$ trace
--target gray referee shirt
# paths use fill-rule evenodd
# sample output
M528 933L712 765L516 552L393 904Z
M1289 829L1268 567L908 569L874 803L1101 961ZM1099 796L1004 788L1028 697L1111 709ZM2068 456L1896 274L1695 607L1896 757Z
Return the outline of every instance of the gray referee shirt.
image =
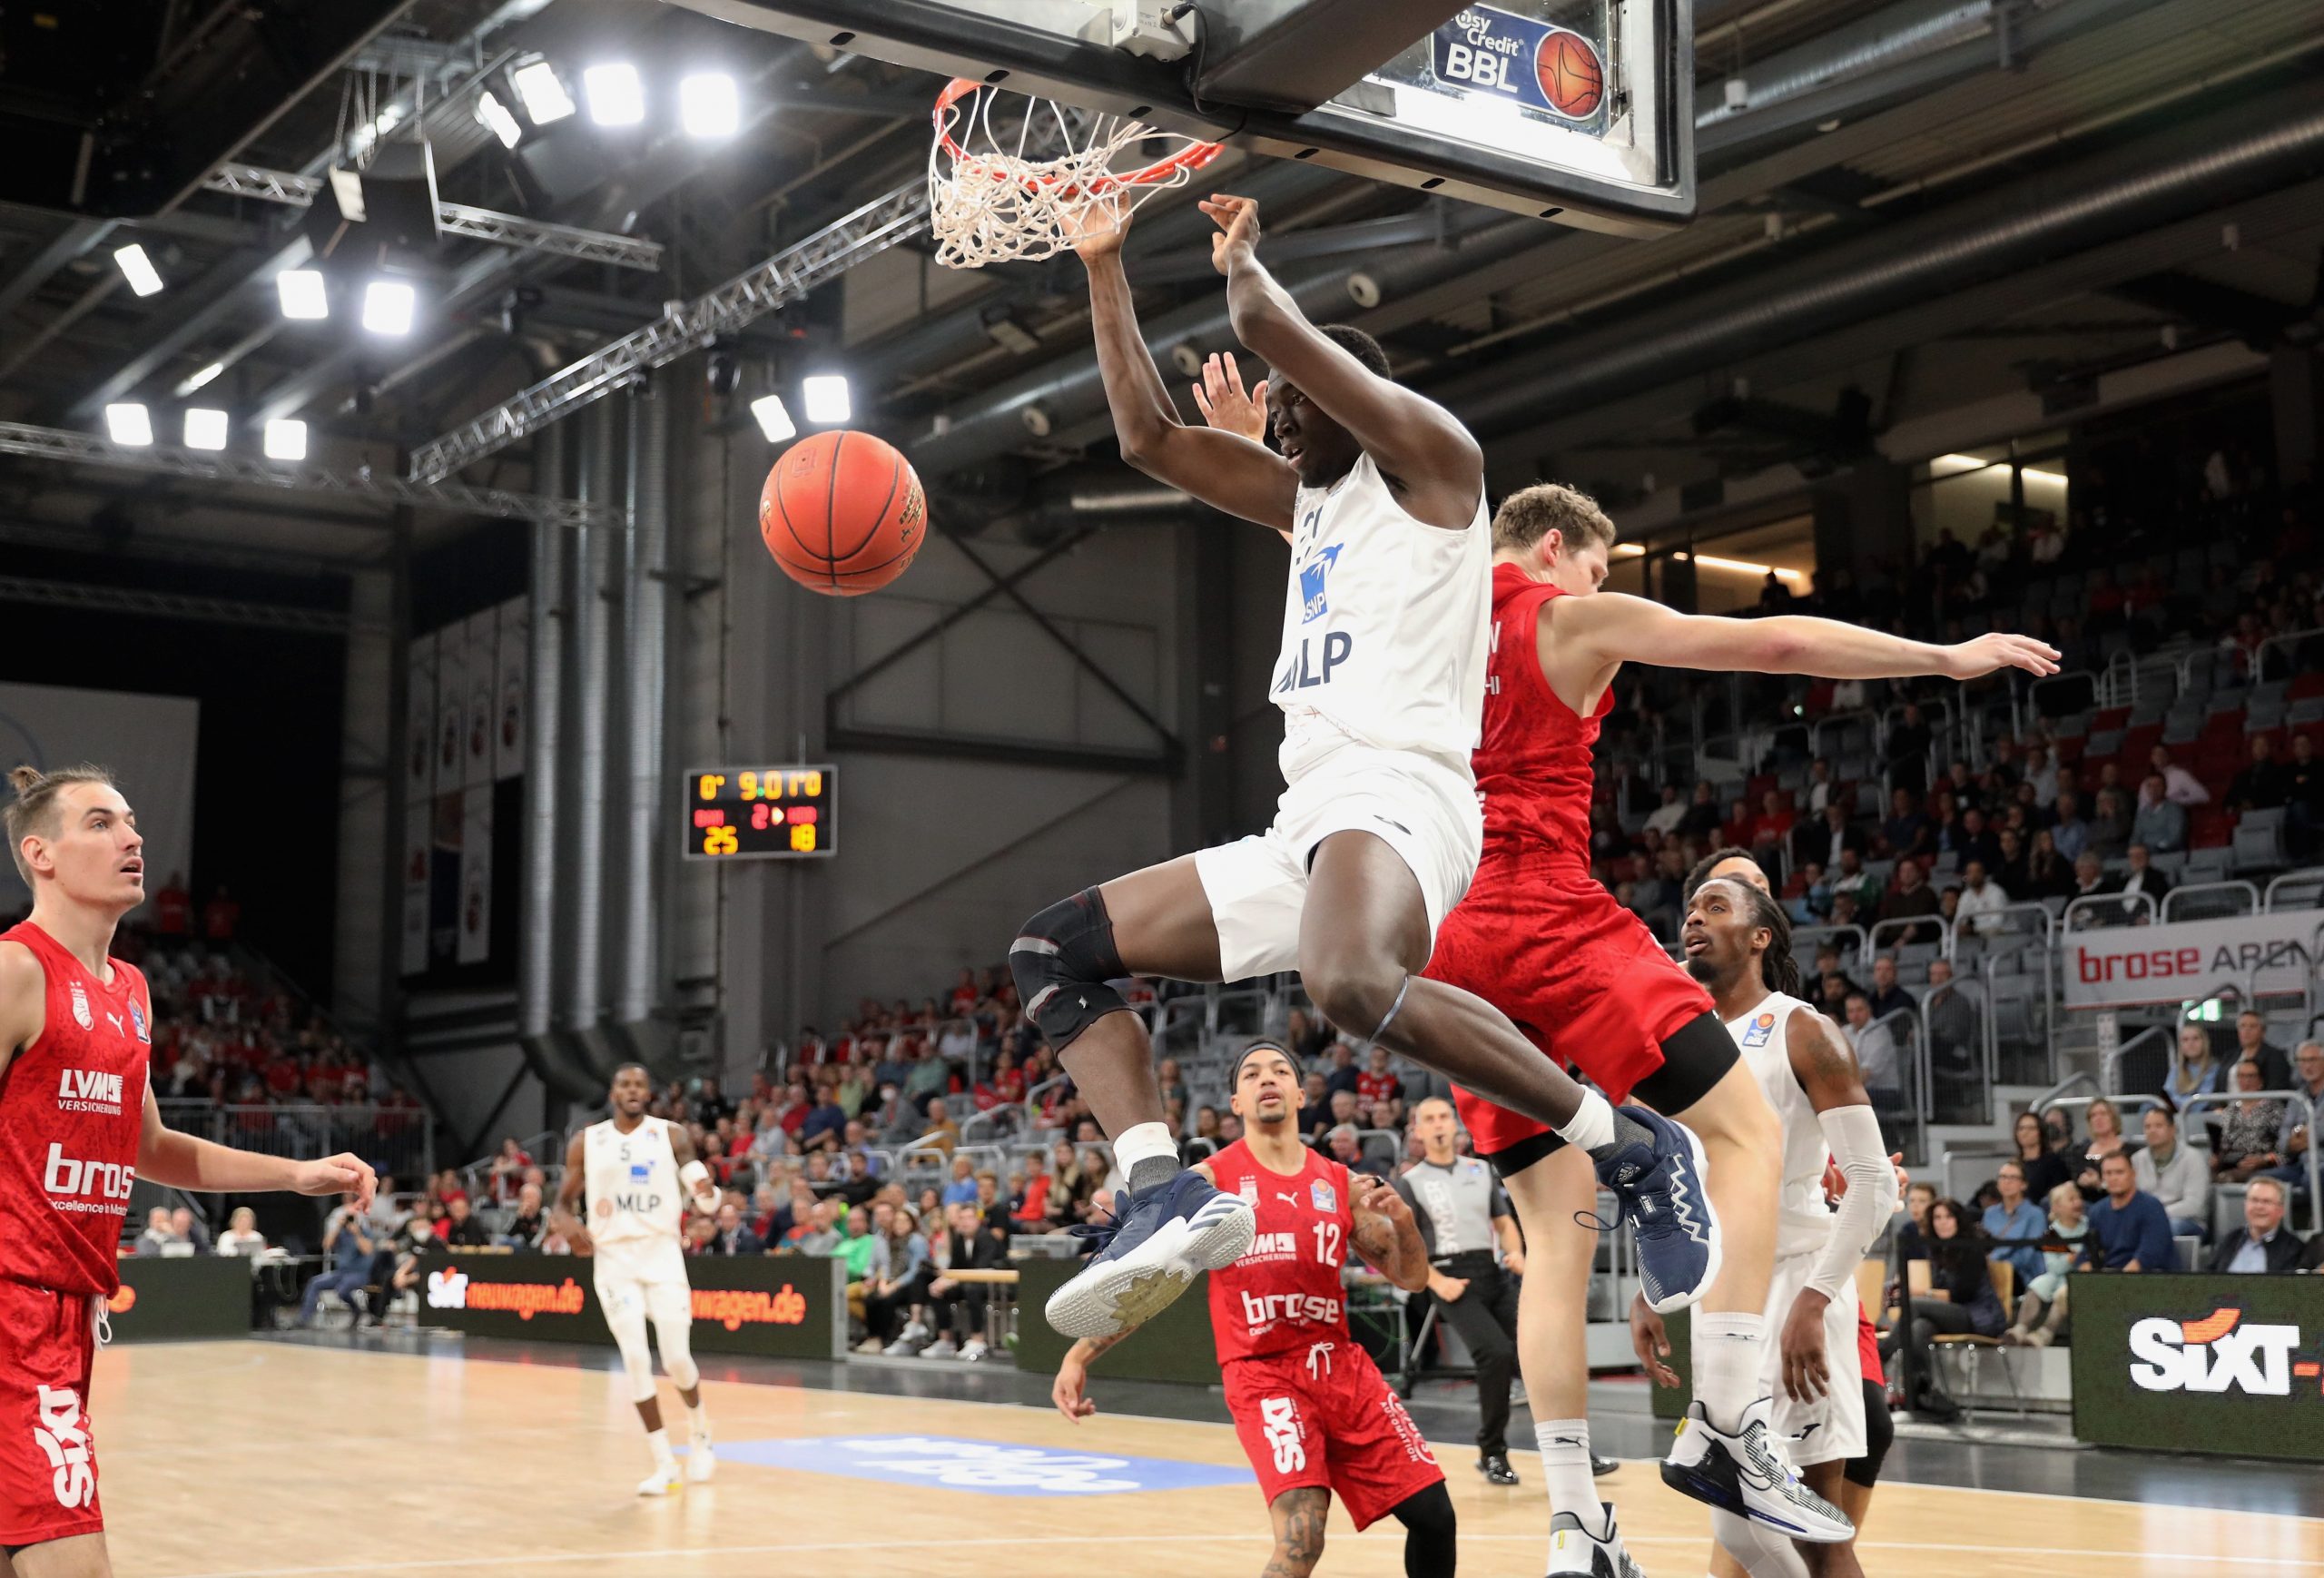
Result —
M1489 1164L1472 1157L1458 1157L1448 1166L1439 1166L1423 1159L1393 1180L1393 1186L1412 1208L1433 1264L1456 1257L1494 1253L1497 1248L1493 1218L1512 1214L1509 1203Z

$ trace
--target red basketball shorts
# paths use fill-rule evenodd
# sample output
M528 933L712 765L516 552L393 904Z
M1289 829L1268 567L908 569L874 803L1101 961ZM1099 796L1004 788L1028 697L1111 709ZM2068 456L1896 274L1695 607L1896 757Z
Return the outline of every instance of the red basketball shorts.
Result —
M1578 1067L1618 1105L1663 1064L1662 1043L1680 1027L1714 1009L1709 995L1664 950L1642 922L1571 862L1487 858L1459 906L1440 929L1425 976L1474 992L1505 1013L1534 1045L1559 1065ZM1456 1105L1480 1154L1489 1156L1548 1131L1546 1127L1456 1088Z
M1289 1488L1324 1488L1338 1497L1359 1530L1368 1526L1409 1497L1444 1479L1442 1469L1408 1414L1366 1353L1352 1342L1339 1342L1280 1355L1230 1361L1224 1368L1225 1396L1240 1440L1269 1504Z
M0 1545L21 1546L102 1531L95 1451L86 1413L91 1370L95 1348L89 1294L58 1292L0 1279Z

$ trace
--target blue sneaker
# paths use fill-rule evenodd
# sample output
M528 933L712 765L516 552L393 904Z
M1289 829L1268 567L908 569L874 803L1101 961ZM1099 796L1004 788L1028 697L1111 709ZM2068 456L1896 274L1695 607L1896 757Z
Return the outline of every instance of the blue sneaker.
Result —
M1167 1182L1127 1196L1127 1208L1112 1226L1076 1230L1100 1242L1099 1251L1078 1275L1056 1290L1046 1304L1046 1318L1059 1334L1073 1339L1110 1337L1147 1321L1185 1292L1197 1271L1223 1269L1248 1252L1256 1233L1256 1213L1249 1202L1215 1188L1201 1174L1187 1169Z
M1715 1282L1722 1265L1720 1229L1705 1182L1707 1165L1699 1139L1689 1129L1644 1107L1630 1103L1616 1110L1616 1141L1590 1152L1601 1185L1616 1195L1620 1220L1632 1227L1644 1296L1654 1311L1664 1314L1695 1305Z

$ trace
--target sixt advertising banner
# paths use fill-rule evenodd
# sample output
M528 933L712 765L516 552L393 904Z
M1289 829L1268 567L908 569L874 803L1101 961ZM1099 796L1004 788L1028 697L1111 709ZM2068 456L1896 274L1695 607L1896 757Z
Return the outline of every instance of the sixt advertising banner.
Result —
M847 1318L842 1261L831 1257L783 1256L691 1257L685 1262L692 1287L692 1345L696 1350L796 1358L844 1357ZM612 1345L593 1284L589 1257L517 1252L431 1256L419 1317L420 1324L484 1336Z
M2314 1276L2079 1273L2071 1277L2073 1392L2075 1436L2093 1445L2324 1461L2324 1288Z
M2177 1003L2252 984L2260 993L2299 993L2310 969L2309 942L2319 921L2313 910L2256 914L2201 921L2070 932L2063 937L2063 1001L2067 1008L2105 1008Z

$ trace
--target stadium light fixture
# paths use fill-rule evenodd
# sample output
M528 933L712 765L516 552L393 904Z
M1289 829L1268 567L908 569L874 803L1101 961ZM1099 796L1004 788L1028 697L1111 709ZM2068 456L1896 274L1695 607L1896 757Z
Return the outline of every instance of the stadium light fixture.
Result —
M515 69L509 79L527 118L537 129L573 115L576 106L573 98L554 68L546 60L537 60Z
M749 409L768 441L772 443L783 443L796 436L797 429L779 394L770 393L752 401Z
M275 419L267 422L264 431L263 452L268 459L286 461L299 461L306 459L308 451L308 424L298 419Z
M645 117L644 84L634 64L619 62L588 67L584 74L584 84L590 117L599 126L616 127L638 124Z
M163 281L142 245L133 242L115 250L113 255L118 267L135 295L142 298L159 293L163 288Z
M326 319L330 315L325 278L319 270L285 270L276 276L281 313L287 319L300 321L318 321Z
M687 76L681 81L679 95L682 125L686 134L700 139L716 139L734 136L740 126L739 96L734 78L724 74L700 74Z
M176 392L182 396L196 392L216 380L225 371L225 363L221 360L211 362L190 376L179 385Z
M514 150L522 136L522 129L511 112L490 90L480 93L476 112L478 121L493 133L505 148Z
M840 424L848 421L852 415L852 399L849 380L843 374L812 375L803 380L801 389L804 415L809 424L822 426Z
M412 285L399 281L381 279L371 281L366 287L362 317L363 327L367 331L385 336L403 336L410 330L414 318L416 293Z
M228 413L221 409L202 408L188 408L183 415L183 439L185 447L191 449L216 451L224 449L228 441L229 421Z
M109 436L115 444L133 447L149 447L153 441L149 409L143 404L135 401L107 404L104 410Z

